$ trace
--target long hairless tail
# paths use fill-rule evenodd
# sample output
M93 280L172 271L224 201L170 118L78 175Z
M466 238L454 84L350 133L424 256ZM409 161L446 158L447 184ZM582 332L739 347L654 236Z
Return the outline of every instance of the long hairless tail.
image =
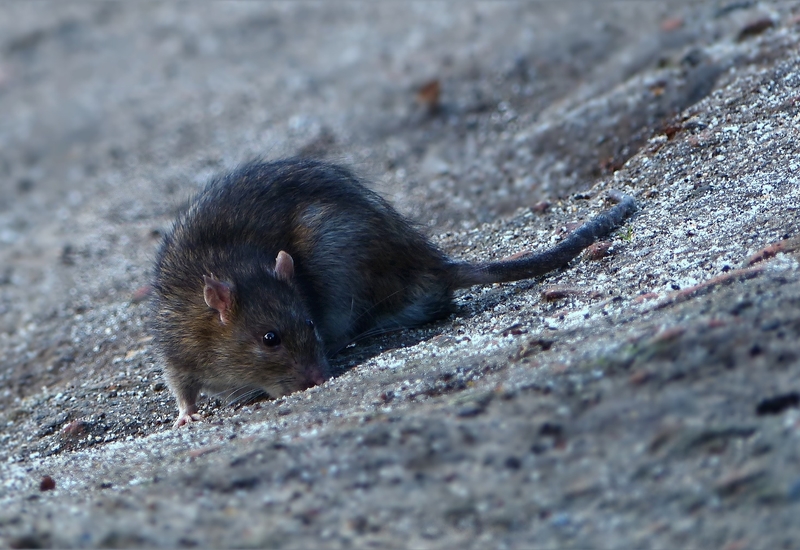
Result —
M608 196L619 203L576 229L554 247L539 253L525 255L515 259L477 264L471 264L464 262L455 262L451 265L454 270L454 288L465 288L475 285L514 281L536 277L557 269L565 265L598 239L608 234L636 210L636 201L630 196L611 190Z

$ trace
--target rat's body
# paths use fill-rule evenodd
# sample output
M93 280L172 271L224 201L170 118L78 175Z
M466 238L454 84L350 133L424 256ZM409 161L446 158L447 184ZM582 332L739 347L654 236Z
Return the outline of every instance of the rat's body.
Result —
M420 325L447 315L452 309L452 295L455 288L534 277L565 265L598 237L608 233L636 208L632 198L623 196L619 205L576 230L553 249L513 260L474 265L449 259L382 198L365 188L348 169L317 161L297 159L266 163L255 163L211 182L165 238L155 268L156 337L167 362L167 374L181 411L176 426L197 419L196 399L201 388L240 394L257 389L275 397L318 384L330 377L327 357L361 336Z

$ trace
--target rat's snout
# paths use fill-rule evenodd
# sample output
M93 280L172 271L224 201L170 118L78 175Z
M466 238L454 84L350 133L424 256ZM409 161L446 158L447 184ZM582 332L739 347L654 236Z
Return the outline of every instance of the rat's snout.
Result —
M301 391L322 384L330 378L329 370L327 365L313 365L315 366L306 367L299 378L299 384Z

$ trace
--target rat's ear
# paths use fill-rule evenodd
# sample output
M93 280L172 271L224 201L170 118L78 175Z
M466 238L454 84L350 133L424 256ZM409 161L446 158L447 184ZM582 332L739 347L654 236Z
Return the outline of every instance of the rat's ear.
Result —
M202 276L205 284L204 291L204 298L207 305L218 312L222 324L226 324L230 321L232 313L232 290L231 285L216 279L213 275L209 276Z
M276 259L275 274L277 278L286 282L291 282L294 276L294 263L292 257L284 251L280 251L278 254Z

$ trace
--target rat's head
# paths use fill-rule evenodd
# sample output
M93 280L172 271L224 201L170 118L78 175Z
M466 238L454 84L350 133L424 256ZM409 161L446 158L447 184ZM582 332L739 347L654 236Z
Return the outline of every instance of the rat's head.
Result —
M328 364L325 358L324 347L306 306L294 284L294 264L290 255L282 251L278 254L274 268L258 269L246 274L235 282L217 280L214 276L204 276L204 298L206 303L216 314L214 322L221 326L222 341L218 341L211 352L216 359L217 366L229 369L230 385L258 387L274 398L321 384L330 377Z

